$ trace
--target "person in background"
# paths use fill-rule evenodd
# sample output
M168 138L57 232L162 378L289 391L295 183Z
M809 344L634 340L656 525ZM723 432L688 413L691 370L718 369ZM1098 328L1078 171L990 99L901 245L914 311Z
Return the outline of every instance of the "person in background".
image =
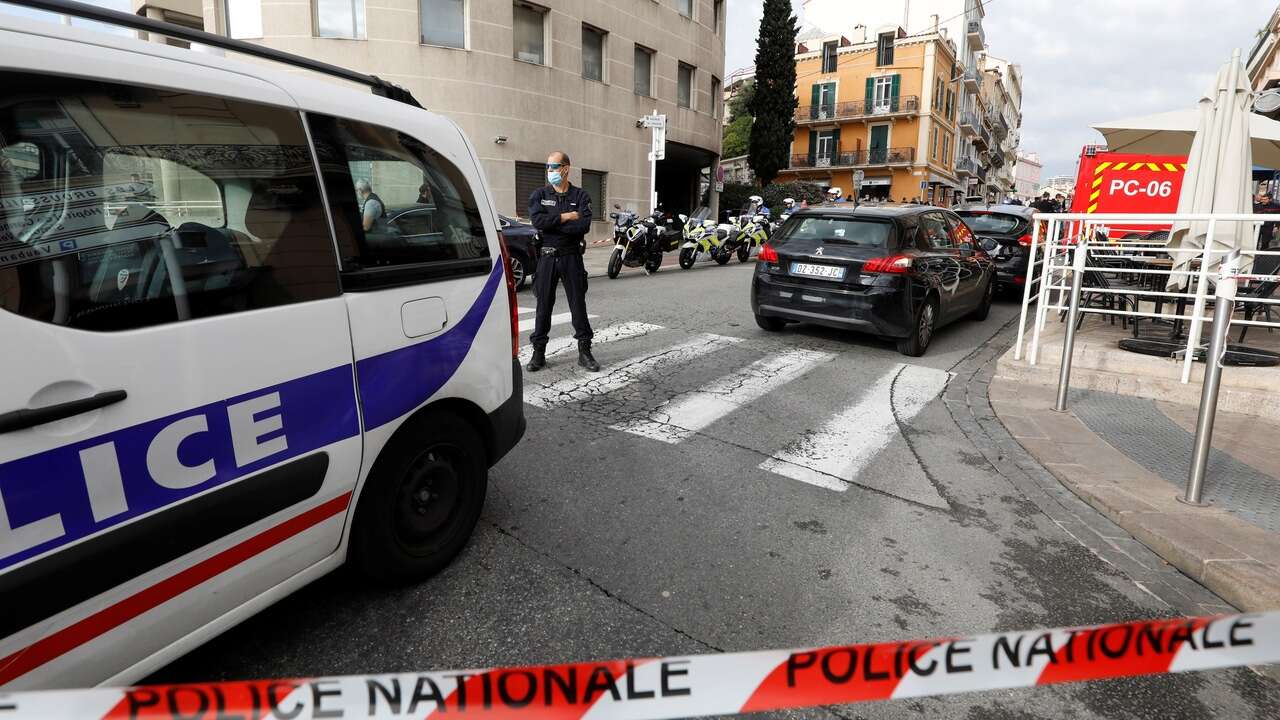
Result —
M371 231L386 215L385 206L377 194L373 192L370 181L364 179L356 180L356 189L359 202L363 229L366 233Z
M837 187L830 187L827 192L826 199L827 203L831 204L844 203L843 193L841 189Z
M1270 250L1276 242L1276 231L1280 222L1267 222L1262 224L1259 233L1257 244L1259 250ZM1280 208L1275 205L1272 196L1265 190L1258 194L1255 200L1253 210L1254 214L1280 214Z
M1067 212L1068 205L1065 196L1060 193L1055 196L1055 205L1057 209L1054 211L1060 213Z
M1049 192L1046 191L1042 193L1041 197L1033 202L1031 206L1038 212L1045 213L1052 213L1057 211L1054 208L1054 204Z
M418 195L417 204L431 205L434 204L433 196L429 184L424 182L418 189Z

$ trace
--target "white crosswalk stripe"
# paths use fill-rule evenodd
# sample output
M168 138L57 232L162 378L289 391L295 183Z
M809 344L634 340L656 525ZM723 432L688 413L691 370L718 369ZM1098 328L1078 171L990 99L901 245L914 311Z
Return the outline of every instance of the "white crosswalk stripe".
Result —
M642 336L664 329L660 326L639 322L627 322L605 328L594 333L593 346ZM577 341L571 336L559 336L549 340L546 347L546 355L549 359L577 349ZM520 351L520 364L526 364L532 356L533 349L531 345L525 344Z
M650 412L647 417L633 419L611 426L615 429L672 444L680 443L732 412L803 375L819 364L832 360L836 356L832 353L803 350L791 350L765 357L738 371L717 379L704 388L685 393L670 400Z
M836 415L817 431L795 442L760 465L762 469L817 486L842 492L849 486L843 480L852 480L897 435L897 420L907 421L917 414L944 389L951 373L921 366L900 364L882 377L867 391L859 402Z
M553 327L571 322L572 318L571 312L552 314L550 320L550 326ZM519 328L519 332L523 333L533 331L535 323L535 317L531 315L520 317ZM598 317L597 315L587 314L588 319L593 319Z
M677 366L730 345L743 342L743 339L710 334L699 334L688 340L657 351L643 354L605 367L598 373L576 373L570 377L548 385L530 382L527 375L524 397L526 403L543 408L553 408L615 391L628 385L648 374L666 367Z
M531 316L536 314L536 307L518 307L517 312L519 316L524 316L528 315Z

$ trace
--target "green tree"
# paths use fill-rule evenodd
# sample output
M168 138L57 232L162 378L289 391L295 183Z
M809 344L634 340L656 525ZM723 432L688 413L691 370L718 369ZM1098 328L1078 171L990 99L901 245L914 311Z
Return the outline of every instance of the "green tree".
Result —
M797 31L796 18L792 13L790 0L764 0L763 13L757 41L755 89L749 108L755 119L750 132L748 162L761 185L768 185L789 163L789 151L795 128L795 111L798 104L795 94L796 77L794 56Z
M724 129L721 156L727 158L737 157L748 153L751 129L754 119L751 114L750 107L751 100L754 95L754 84L747 82L728 103L727 109L730 122Z

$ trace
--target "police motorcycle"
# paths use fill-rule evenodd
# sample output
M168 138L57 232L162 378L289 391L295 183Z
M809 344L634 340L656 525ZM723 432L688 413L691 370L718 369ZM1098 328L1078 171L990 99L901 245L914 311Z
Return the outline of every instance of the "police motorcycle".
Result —
M679 264L682 269L691 269L702 253L712 253L722 245L728 234L728 230L720 230L713 219L708 218L709 208L705 207L699 208L692 216L678 215L683 227L682 233L683 241L680 249Z
M792 198L787 197L783 201L783 209L778 218L773 221L771 228L771 234L775 233L798 208L796 201Z
M721 253L712 257L720 264L725 264L731 254L736 253L740 262L747 262L753 247L758 247L769 239L771 227L768 208L763 205L763 199L757 195L749 197L749 205L735 218L731 218L736 233L730 232L732 240L721 247Z
M620 205L614 204L615 211L608 215L614 222L614 237L615 247L608 263L607 274L610 279L616 279L623 267L643 267L647 275L656 272L660 266L662 257L661 234L657 229L662 213L655 213L653 217L643 220L633 210L623 210Z

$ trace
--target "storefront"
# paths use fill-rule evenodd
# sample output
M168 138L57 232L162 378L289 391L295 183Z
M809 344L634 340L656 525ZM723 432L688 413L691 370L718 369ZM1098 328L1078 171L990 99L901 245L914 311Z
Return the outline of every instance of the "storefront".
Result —
M892 183L892 178L887 176L885 177L864 177L859 194L859 198L870 201L887 201L891 199Z

